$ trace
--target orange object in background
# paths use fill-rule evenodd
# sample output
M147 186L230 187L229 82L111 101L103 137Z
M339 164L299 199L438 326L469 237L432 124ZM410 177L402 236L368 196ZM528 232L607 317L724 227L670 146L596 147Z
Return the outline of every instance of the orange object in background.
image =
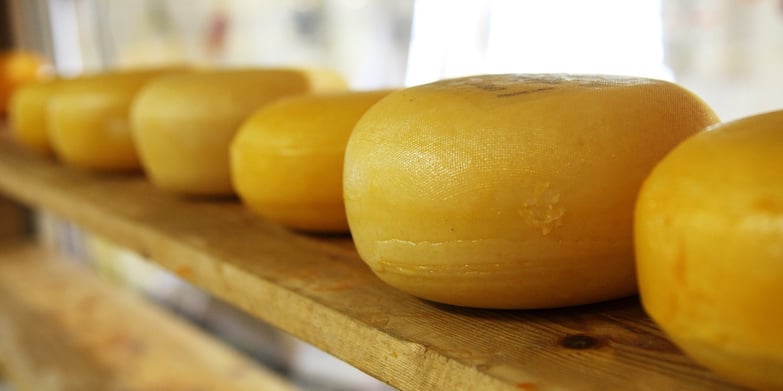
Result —
M17 50L0 52L0 111L4 116L7 111L9 100L15 89L28 82L40 79L43 74L43 70L46 64L42 58L35 54L29 52Z

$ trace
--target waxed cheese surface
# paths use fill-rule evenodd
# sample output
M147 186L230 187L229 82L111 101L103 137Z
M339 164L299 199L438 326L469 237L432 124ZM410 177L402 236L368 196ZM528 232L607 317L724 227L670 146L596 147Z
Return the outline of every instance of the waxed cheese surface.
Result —
M145 171L155 185L166 190L186 194L215 195L227 195L235 193L230 178L229 150L230 144L243 121L259 108L285 96L323 91L339 91L345 89L345 83L339 74L324 70L266 69L248 69L198 72L186 75L178 75L160 79L146 87L140 94L134 105L132 114L135 139Z
M57 156L66 164L85 169L100 171L120 171L139 170L140 164L136 148L132 139L129 115L131 105L137 93L147 81L167 73L183 71L177 68L114 72L87 76L61 81L47 105L47 131L50 142Z
M9 117L10 127L15 141L28 149L44 155L48 155L53 153L47 129L47 108L50 99L54 94L59 84L57 80L49 80L29 83L18 88L12 96L9 105Z
M730 379L755 389L783 389L783 315L778 298L783 297L783 111L776 111L721 124L684 142L660 163L645 182L638 199L635 217L635 237L640 293L643 305L651 316L684 351L700 363Z
M557 306L597 301L632 294L635 290L631 220L638 187L655 163L679 142L718 120L709 108L690 92L668 82L620 77L558 75L491 75L440 81L395 92L371 108L356 126L346 152L344 191L349 222L359 253L382 279L422 297L453 304L507 308Z
M391 91L385 90L305 95L282 99L259 110L244 123L232 144L231 157L232 180L240 197L251 209L271 220L298 230L335 233L348 231L342 194L342 178L344 154L347 141L356 123L366 110Z

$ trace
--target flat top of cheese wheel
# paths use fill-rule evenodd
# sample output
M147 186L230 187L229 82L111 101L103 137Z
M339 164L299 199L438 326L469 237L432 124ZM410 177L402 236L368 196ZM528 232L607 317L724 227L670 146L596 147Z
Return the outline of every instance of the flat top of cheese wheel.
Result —
M117 99L126 100L132 98L139 89L148 81L159 76L180 70L182 68L160 68L152 69L111 72L82 76L71 79L63 79L58 82L54 98L60 101L65 101L77 99L81 101L99 101L103 99Z
M217 70L172 74L158 78L145 87L136 103L138 111L148 114L152 113L169 118L184 118L191 119L203 117L245 117L262 105L288 95L326 91L340 91L345 89L345 83L340 75L334 71L322 69L317 70L309 69L305 70L292 68L261 68L257 69L241 69Z
M216 92L213 88L234 89L238 87L257 88L259 84L272 86L296 83L305 86L317 83L319 78L330 78L335 80L335 84L340 84L339 88L332 88L333 91L339 91L344 89L342 78L339 73L326 69L269 68L243 68L239 69L203 70L184 73L171 74L155 81L157 89L168 88L187 89L200 92Z
M472 76L439 81L413 88L424 88L458 90L474 92L483 92L501 98L568 89L603 89L632 86L664 84L668 85L672 84L659 80L625 76L601 75L553 74L498 74L490 75Z

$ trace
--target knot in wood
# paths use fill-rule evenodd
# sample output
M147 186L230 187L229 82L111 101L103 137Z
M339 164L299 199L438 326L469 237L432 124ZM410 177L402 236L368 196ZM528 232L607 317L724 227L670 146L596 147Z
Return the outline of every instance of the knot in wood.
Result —
M581 350L597 348L603 345L602 341L593 336L582 334L576 334L572 335L569 335L563 338L560 342L561 346L570 349Z

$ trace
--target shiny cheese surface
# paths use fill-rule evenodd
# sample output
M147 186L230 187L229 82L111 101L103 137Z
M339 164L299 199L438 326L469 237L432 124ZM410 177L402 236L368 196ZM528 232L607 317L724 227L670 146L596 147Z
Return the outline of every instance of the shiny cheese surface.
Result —
M139 160L131 135L129 119L130 106L136 94L148 80L175 70L168 69L109 73L60 81L56 91L50 99L47 109L47 127L49 139L56 154L66 164L81 168L100 171L117 171L136 170L140 168Z
M663 160L646 181L639 197L635 218L636 248L641 299L645 309L681 348L699 362L732 380L756 389L783 390L783 206L783 110L726 123L686 141Z
M15 141L28 149L44 155L48 155L53 153L47 129L47 110L48 104L59 84L55 79L50 81L32 82L19 87L12 95L9 106L9 114L10 128Z
M337 91L346 89L345 82L338 74L324 70L259 69L249 70L207 71L158 79L143 90L133 108L134 137L140 152L144 168L153 183L161 188L179 193L203 195L226 195L235 193L230 179L229 148L231 142L243 121L261 107L285 96L322 91Z
M367 109L391 91L372 91L309 95L282 99L265 107L254 114L243 124L232 145L231 152L231 165L233 182L240 197L250 208L269 219L298 230L335 233L348 231L342 194L342 178L345 147L355 124Z
M345 153L344 194L350 228L359 253L378 276L390 284L422 298L455 305L495 308L535 308L574 305L627 296L636 291L632 241L632 214L638 188L655 163L683 139L718 121L715 115L698 97L673 84L654 80L600 76L542 75L491 75L440 81L392 93L369 110L356 126Z

